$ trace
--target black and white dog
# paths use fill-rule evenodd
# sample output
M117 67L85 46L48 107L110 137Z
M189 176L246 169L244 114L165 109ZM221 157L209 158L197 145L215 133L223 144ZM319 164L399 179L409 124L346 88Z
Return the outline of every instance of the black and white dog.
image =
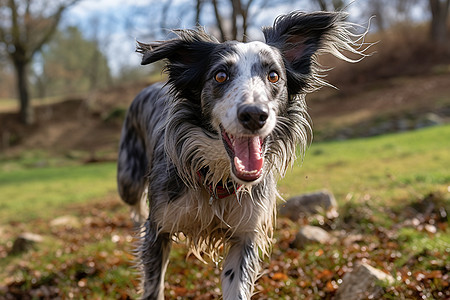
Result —
M340 50L364 55L354 48L356 35L351 33L344 14L327 12L311 13L294 12L277 18L272 27L263 28L265 42L240 43L235 41L220 43L201 29L176 31L177 38L148 44L138 43L138 52L143 54L142 64L149 64L163 59L167 61L168 83L151 86L142 91L131 104L123 127L118 164L119 192L124 201L133 206L135 221L143 224L142 241L138 249L143 273L143 299L164 299L164 279L172 241L181 238L185 239L193 252L200 257L205 254L216 261L225 255L221 280L224 300L250 299L260 268L260 255L268 254L272 235L277 195L276 181L295 160L297 146L304 152L312 135L305 103L305 94L324 84L318 73L320 69L316 59L317 54L328 52L346 60Z

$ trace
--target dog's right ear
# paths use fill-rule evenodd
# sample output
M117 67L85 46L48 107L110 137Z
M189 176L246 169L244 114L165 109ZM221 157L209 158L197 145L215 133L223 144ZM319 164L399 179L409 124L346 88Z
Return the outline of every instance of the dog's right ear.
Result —
M212 52L219 43L216 39L208 35L200 28L196 30L183 30L173 31L178 37L174 39L146 44L138 42L136 51L143 54L141 65L146 65L161 60L168 60L165 69L169 76L168 83L172 86L172 91L185 98L191 101L196 101L200 99L201 89L209 62L208 58Z

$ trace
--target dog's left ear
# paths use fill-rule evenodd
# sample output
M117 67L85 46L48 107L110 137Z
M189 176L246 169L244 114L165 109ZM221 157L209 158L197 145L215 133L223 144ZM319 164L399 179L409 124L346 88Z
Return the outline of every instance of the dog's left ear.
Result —
M315 59L314 55L320 50L328 45L327 44L335 38L331 37L339 31L339 27L346 15L338 12L317 12L313 13L293 12L279 17L275 21L273 27L269 27L263 28L266 43L271 46L278 48L281 52L286 66L288 90L290 94L296 94L304 92L310 85L315 72Z

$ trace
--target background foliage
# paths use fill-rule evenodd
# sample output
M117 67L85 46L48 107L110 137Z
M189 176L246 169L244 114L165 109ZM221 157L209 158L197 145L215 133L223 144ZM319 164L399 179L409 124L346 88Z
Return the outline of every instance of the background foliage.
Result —
M122 299L135 298L139 283L133 260L134 233L127 208L118 198L115 181L117 147L124 115L134 96L148 84L164 79L160 65L150 68L139 67L139 57L132 54L136 36L145 41L170 37L165 29L180 26L193 27L198 21L219 37L243 39L242 32L257 40L260 26L271 24L275 13L299 9L332 9L347 5L349 1L258 1L154 1L124 4L118 9L111 2L57 1L47 6L48 1L28 0L0 0L0 218L0 298L11 299L43 298ZM278 219L272 258L264 260L264 275L258 280L256 299L333 299L345 276L361 261L392 275L396 283L384 287L383 299L449 299L449 266L450 155L449 151L450 129L450 51L448 30L442 41L431 35L436 16L432 12L432 5L442 5L440 12L448 11L449 0L384 0L368 1L360 0L349 7L351 20L364 25L372 14L373 31L366 37L366 42L378 42L372 47L373 55L356 64L345 64L328 57L320 57L322 63L333 68L326 79L339 89L326 88L306 97L316 136L303 161L299 161L279 184L280 193L286 199L297 194L324 189L331 191L337 199L339 218L327 219L325 215L308 216L296 222L283 218ZM70 4L50 39L33 55L28 65L31 102L35 117L33 126L24 124L19 117L14 65L11 61L11 34L5 34L10 14L8 8L15 1L21 6L17 12L25 17L29 5L33 22L45 22L59 4ZM216 299L220 296L219 269L213 265L205 265L186 253L187 249L181 243L174 246L166 284L167 299ZM332 236L332 243L312 244L303 249L296 249L291 245L299 229L306 224L320 226ZM24 232L40 234L44 239L26 252L12 253L14 242ZM84 11L91 5L101 5L101 10ZM221 24L214 12L215 5L220 10ZM128 43L131 50L123 50ZM245 18L247 31L242 26Z

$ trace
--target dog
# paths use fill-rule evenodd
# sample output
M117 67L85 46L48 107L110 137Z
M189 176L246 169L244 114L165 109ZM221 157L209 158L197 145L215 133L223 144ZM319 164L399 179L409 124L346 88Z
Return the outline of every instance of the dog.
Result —
M166 61L167 82L155 84L141 91L130 106L122 129L118 161L118 185L121 198L132 207L132 216L136 223L142 224L140 244L137 249L142 273L143 299L164 299L164 280L172 241L184 239L193 253L202 259L207 256L214 261L223 261L221 277L222 293L225 300L250 299L260 270L260 257L269 253L273 231L277 195L276 182L294 162L298 148L302 157L311 139L312 132L304 96L326 83L321 78L322 71L316 59L317 55L326 52L347 60L342 51L363 55L355 46L355 37L346 21L346 14L341 12L327 12L305 13L296 11L277 18L272 27L263 28L265 42L255 41L247 43L228 41L221 43L201 28L174 31L177 37L148 44L137 42L137 52L142 53L142 64L146 65L162 60Z

